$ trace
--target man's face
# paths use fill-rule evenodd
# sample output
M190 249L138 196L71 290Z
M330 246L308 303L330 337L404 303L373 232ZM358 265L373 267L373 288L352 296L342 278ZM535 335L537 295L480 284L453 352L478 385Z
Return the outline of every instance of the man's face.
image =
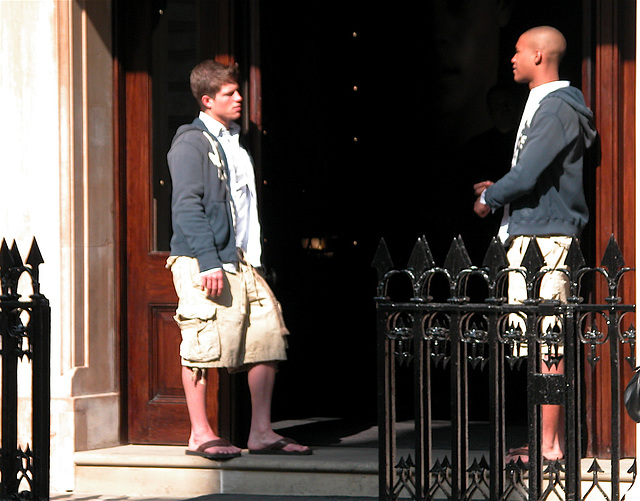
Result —
M212 98L208 100L207 109L206 113L225 125L228 126L230 122L240 119L242 108L242 97L239 91L238 85L233 83L223 85L218 93Z
M530 35L526 34L521 35L515 47L516 49L515 53L511 60L513 71L514 81L518 83L528 83L532 81L536 64L536 51L534 48Z

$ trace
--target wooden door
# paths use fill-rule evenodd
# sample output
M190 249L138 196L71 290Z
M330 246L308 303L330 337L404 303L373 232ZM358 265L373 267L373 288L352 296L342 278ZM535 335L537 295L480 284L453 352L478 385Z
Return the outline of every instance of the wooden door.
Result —
M585 25L585 35L593 49L584 65L588 103L594 111L601 144L601 159L595 175L594 206L595 257L602 259L610 235L614 234L619 244L627 266L636 268L636 202L635 198L636 174L636 116L636 2L628 0L613 3L606 0L585 0L585 13L589 13ZM588 434L587 454L606 458L611 450L612 431L611 414L612 401L611 382L611 366L601 363L586 374L596 382L587 391L586 419ZM623 457L634 457L636 448L636 426L622 407L620 421ZM622 280L620 294L624 302L632 302L636 296L635 280ZM618 368L622 383L630 379L632 371L626 360L620 360ZM610 355L609 343L605 343L599 356L606 361ZM603 301L604 297L597 297L597 301Z
M127 431L124 438L131 443L167 444L185 443L189 435L189 421L181 382L179 353L180 333L173 319L177 300L173 287L171 273L165 268L171 232L170 221L170 179L166 163L166 155L174 132L179 125L192 121L198 111L189 89L189 72L200 60L227 52L220 41L229 30L217 29L216 25L229 26L226 2L191 0L141 0L134 2L121 1L116 5L117 105L120 179L120 217L122 246L126 251L121 260L123 283L121 288L123 328L127 334L122 338L127 399ZM208 402L211 425L224 436L228 436L230 419L229 384L225 375L210 370Z

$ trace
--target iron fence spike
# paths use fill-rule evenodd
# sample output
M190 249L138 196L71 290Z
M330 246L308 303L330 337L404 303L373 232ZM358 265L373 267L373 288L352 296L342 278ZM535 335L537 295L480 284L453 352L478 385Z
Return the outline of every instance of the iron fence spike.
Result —
M595 474L599 473L603 473L604 471L600 466L596 458L595 457L591 465L587 471L589 473L595 473Z
M32 243L26 262L32 269L32 279L33 283L34 295L39 295L40 291L39 276L39 266L45 262L43 258L35 237L34 236Z
M444 262L444 267L448 270L450 270L453 276L458 276L463 269L468 268L471 264L469 257L461 237L455 237L452 242Z
M466 268L470 267L472 264L468 251L464 243L463 239L461 235L458 235L457 239L459 248L462 256L465 267Z
M8 269L14 266L13 258L5 239L3 237L2 242L0 249L0 269L4 276Z
M482 471L478 463L477 458L474 458L472 465L467 469L467 472L472 473L470 472L475 472Z
M26 262L28 264L35 270L39 265L45 263L43 258L36 239L34 236L31 246Z
M535 238L532 238L529 243L522 260L521 265L527 272L527 276L533 277L537 271L543 267L545 263L543 255Z
M435 265L435 261L432 254L430 247L428 244L425 234L421 238L422 244L423 242L424 249L427 259L427 267L432 269Z
M420 277L425 270L433 266L433 264L429 262L429 251L425 241L421 238L419 238L414 246L408 262L408 268L413 270L417 278Z
M565 261L565 263L572 272L574 272L586 266L586 263L577 238L573 236Z
M493 237L489 247L484 257L483 263L483 267L488 268L491 278L495 278L499 271L509 266L509 263L504 245L497 237Z
M378 279L378 283L382 280L387 272L393 269L394 266L385 241L384 238L381 238L376 252L373 260L372 265L377 271Z
M625 262L617 242L613 234L610 237L610 238L601 262L601 266L607 268L610 277L615 276L621 268L625 267Z
M23 266L23 262L16 242L14 240L11 247L10 251L12 258L14 268L15 267L19 267Z
M442 473L446 471L447 467L443 462L438 461L440 460L436 460L433 467L431 468L430 473Z
M445 258L444 265L444 269L451 270L454 274L457 267L456 263L457 247L457 243L456 239L453 239Z

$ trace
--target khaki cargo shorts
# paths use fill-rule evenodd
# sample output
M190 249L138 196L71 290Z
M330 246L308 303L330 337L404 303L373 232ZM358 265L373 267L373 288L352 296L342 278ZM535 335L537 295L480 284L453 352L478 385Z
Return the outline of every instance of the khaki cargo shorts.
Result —
M542 279L540 285L540 297L544 299L554 299L566 304L570 285L568 276L563 272L554 270L565 269L565 260L572 241L572 237L560 236L553 236L549 237L537 237L537 242L545 262L545 267L555 271L548 271ZM527 298L527 293L525 279L520 274L510 273L508 289L508 303L513 304L520 303ZM507 253L508 260L512 268L519 268L530 241L532 237L521 236L514 239ZM538 333L544 333L549 329L561 331L561 320L554 316L542 317L538 329ZM519 315L511 314L508 321L525 332L525 318ZM547 355L549 347L545 344L541 344L541 352ZM519 356L526 356L526 347L520 346ZM561 355L563 351L562 345L556 346L557 354Z
M196 258L181 256L169 256L166 267L172 272L175 289L178 296L178 306L174 318L181 330L182 340L180 347L180 355L183 366L202 369L211 368L226 368L231 372L242 372L255 363L286 360L286 336L289 332L285 326L280 305L267 283L252 267L240 260L237 273L224 272L225 280L222 294L217 299L207 295L200 287L199 267Z

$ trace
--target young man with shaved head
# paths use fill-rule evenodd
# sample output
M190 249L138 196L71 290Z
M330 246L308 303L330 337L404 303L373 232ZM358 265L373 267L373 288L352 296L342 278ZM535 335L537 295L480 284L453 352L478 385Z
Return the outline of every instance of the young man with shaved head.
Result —
M585 152L595 141L597 134L593 120L593 113L587 108L581 91L559 78L559 66L566 49L566 39L556 28L541 26L529 30L521 35L516 44L516 51L511 61L515 81L529 86L530 91L517 134L510 171L496 182L486 181L473 185L477 198L473 209L481 218L501 207L505 208L499 235L507 248L510 267L519 267L530 240L535 238L541 250L548 268L555 270L563 267L572 237L578 237L588 220L588 211L583 188L583 171ZM542 409L542 453L545 460L563 459L563 441L562 408L558 405L544 405ZM540 293L541 298L566 301L569 286L567 277L562 272L554 271L546 275L541 284ZM523 278L512 276L509 281L509 302L522 302L527 297ZM543 372L563 373L563 360L551 359L548 353L542 365ZM526 447L509 451L508 459L528 460L528 451ZM540 327L545 331L556 323L554 319L547 317Z

